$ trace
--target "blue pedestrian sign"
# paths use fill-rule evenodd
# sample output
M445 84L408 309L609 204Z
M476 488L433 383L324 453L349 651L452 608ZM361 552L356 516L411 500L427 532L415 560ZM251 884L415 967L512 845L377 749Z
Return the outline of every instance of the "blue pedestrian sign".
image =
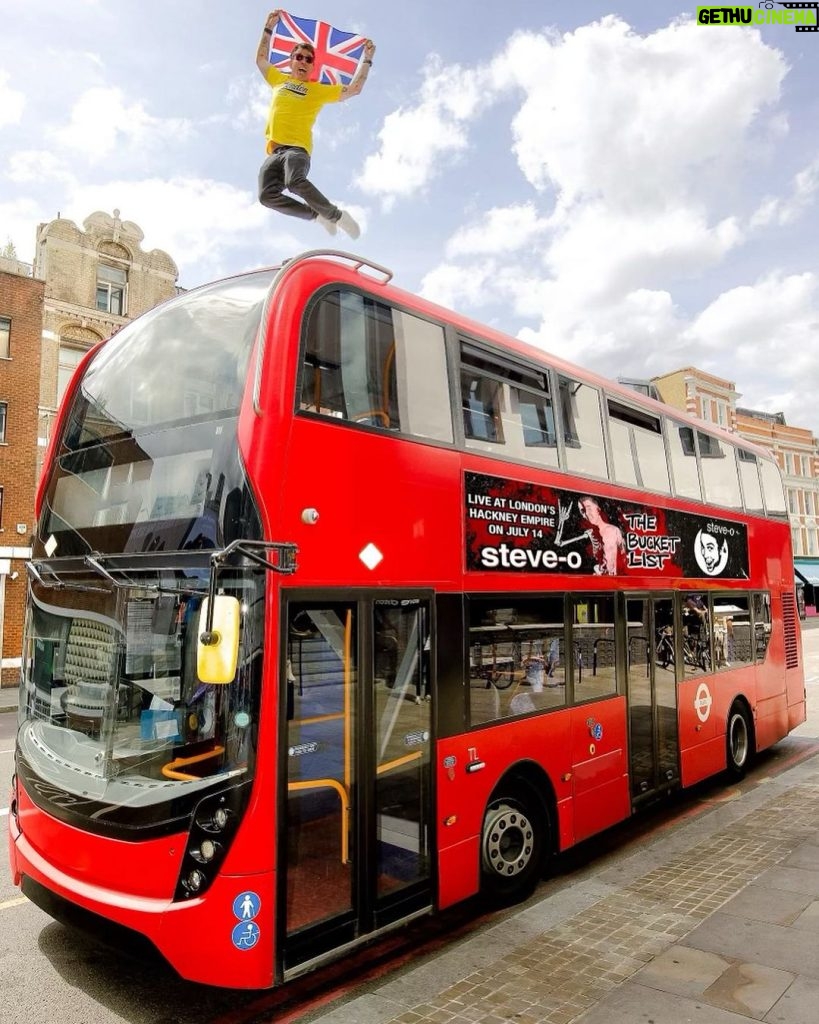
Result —
M232 941L234 946L239 950L247 950L253 948L259 940L260 934L260 928L252 921L244 921L235 925L232 931Z
M239 894L234 901L233 906L233 912L235 917L241 921L251 921L258 915L261 903L260 897L254 892L250 891L246 891Z

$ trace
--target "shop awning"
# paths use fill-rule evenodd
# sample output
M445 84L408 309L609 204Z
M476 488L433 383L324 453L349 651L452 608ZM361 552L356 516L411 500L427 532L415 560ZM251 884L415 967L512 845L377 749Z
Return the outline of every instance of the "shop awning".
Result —
M819 559L813 561L799 560L794 560L794 565L797 577L801 579L804 583L819 587Z

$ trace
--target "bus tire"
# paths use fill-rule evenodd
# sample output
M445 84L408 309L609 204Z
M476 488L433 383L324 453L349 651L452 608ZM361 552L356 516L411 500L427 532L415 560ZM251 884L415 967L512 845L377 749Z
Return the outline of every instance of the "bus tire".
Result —
M492 800L487 808L484 819L481 844L482 892L493 901L507 905L526 899L533 891L542 874L545 863L549 832L548 815L533 795L523 788L516 788Z
M728 718L726 732L727 773L732 780L739 780L743 778L753 756L754 750L753 729L747 709L741 702L736 702L732 705Z

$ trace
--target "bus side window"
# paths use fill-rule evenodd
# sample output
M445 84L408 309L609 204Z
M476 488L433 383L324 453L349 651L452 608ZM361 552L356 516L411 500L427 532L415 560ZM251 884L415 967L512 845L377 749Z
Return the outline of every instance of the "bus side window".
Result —
M746 511L764 515L764 507L758 461L756 455L742 448L737 448L738 465L744 501L744 506Z
M667 423L668 433L668 440L674 483L674 492L677 496L701 500L702 496L694 440L694 430L689 426L685 426L670 419Z
M357 293L337 290L325 294L309 311L304 331L300 410L369 427L413 434L452 443L453 438L443 329L439 325L411 315Z
M604 478L608 475L603 438L603 431L599 392L597 388L566 377L559 377L559 397L565 449L566 470Z
M771 614L770 593L765 592L753 594L753 601L754 658L759 663L764 662L771 636Z
M717 438L702 431L697 431L697 439L700 455L700 462L706 501L730 508L741 508L742 504L734 446L723 445Z
M476 371L468 367L464 367L461 378L464 431L466 438L486 442L503 443L500 414L500 395L502 384L498 381L481 375Z

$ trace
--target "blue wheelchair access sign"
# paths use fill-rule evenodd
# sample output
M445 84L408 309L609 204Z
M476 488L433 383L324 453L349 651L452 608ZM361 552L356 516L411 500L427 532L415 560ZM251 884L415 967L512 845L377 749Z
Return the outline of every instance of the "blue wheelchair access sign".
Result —
M232 931L232 941L234 946L240 950L245 950L253 948L258 942L260 935L260 928L252 921L243 921L235 925Z
M259 913L261 902L260 898L257 893L250 891L246 891L239 894L235 899L233 903L233 912L235 917L241 921L252 921Z

